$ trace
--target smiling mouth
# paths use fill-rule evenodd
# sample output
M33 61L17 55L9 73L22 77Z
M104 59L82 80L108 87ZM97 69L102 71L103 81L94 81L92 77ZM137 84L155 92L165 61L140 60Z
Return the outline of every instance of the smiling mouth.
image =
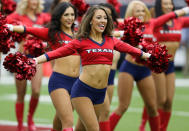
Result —
M137 17L141 20L143 20L145 18L142 16Z
M100 29L103 30L104 30L105 26L106 25L99 25Z

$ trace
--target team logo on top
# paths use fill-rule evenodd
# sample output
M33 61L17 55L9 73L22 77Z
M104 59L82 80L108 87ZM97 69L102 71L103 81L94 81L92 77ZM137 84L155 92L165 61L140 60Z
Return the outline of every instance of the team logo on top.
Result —
M158 40L151 34L143 34L143 37L147 39L152 39L154 42Z
M160 33L163 34L181 34L181 31L179 30L160 30Z
M58 42L62 44L63 43L67 44L71 41L66 40L64 41L65 40L61 40Z
M87 53L91 53L92 52L93 53L98 52L102 52L113 53L113 50L109 49L87 49L87 51L86 49Z

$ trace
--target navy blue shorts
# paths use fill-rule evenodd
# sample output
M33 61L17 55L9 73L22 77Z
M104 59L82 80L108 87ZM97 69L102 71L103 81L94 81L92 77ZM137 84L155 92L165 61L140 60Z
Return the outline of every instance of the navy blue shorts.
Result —
M144 79L146 77L150 76L151 74L151 73L150 69L144 66L139 66L131 63L126 60L124 60L121 65L120 68L120 70L118 71L122 72L126 72L132 75L135 81L138 81Z
M114 81L116 70L111 69L110 72L108 80L108 85L114 85Z
M77 79L72 88L71 93L71 98L80 97L86 97L90 98L92 102L94 105L97 104L102 104L104 102L106 91L107 88L101 89L97 89L89 86L81 81L82 80Z
M51 76L50 77L48 85L48 88L49 94L54 90L56 89L63 88L67 90L70 95L71 93L71 89L74 83L77 79L77 78L70 77L62 74L61 73L53 72Z
M167 75L171 73L175 72L174 66L174 62L173 61L169 61L168 69L165 71L166 76Z

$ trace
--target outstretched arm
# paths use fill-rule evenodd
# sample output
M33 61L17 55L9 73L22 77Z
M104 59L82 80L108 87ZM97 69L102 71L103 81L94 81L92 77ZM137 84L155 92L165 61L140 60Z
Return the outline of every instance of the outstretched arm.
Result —
M115 44L114 48L116 48L114 49L120 52L127 53L128 53L135 56L140 56L145 59L145 58L149 58L151 55L148 53L146 53L141 50L130 45L116 38L113 38Z
M77 40L72 40L70 43L65 46L63 46L55 50L48 52L47 53L36 58L35 59L37 64L40 64L45 62L48 61L63 57L71 55L76 52L79 47L79 41Z
M49 40L48 33L48 28L31 27L26 27L21 25L17 25L15 26L11 24L6 24L9 30L14 32L21 33L28 33L37 37L40 39L47 41Z
M171 12L167 14L165 14L156 18L155 20L154 18L154 26L157 28L162 26L168 21L177 17L183 16L189 14L189 7L184 7L184 8L176 10L173 12Z

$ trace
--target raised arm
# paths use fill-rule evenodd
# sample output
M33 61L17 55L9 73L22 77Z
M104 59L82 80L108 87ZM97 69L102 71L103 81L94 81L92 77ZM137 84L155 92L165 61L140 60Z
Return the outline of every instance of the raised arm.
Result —
M148 53L143 52L143 51L128 44L114 37L113 40L115 44L114 49L120 52L127 53L128 53L135 56L141 56L143 58L149 58L150 56L150 54Z
M168 21L177 17L183 16L189 14L189 7L184 7L184 8L176 10L173 12L171 12L167 14L160 16L153 20L155 28L156 27L157 28L162 26Z
M30 27L26 27L25 30L25 32L35 36L43 40L48 41L49 41L49 38L48 33L49 29L48 28L44 28Z
M35 59L38 65L39 64L44 63L44 62L52 60L63 57L71 55L77 51L79 47L80 44L78 40L72 40L70 43L65 46L63 46L55 50L48 52L47 53L36 58Z
M28 33L37 37L40 39L47 41L49 40L48 33L48 28L44 28L34 27L27 27L20 25L16 26L9 24L7 24L8 29L11 31L19 33Z

